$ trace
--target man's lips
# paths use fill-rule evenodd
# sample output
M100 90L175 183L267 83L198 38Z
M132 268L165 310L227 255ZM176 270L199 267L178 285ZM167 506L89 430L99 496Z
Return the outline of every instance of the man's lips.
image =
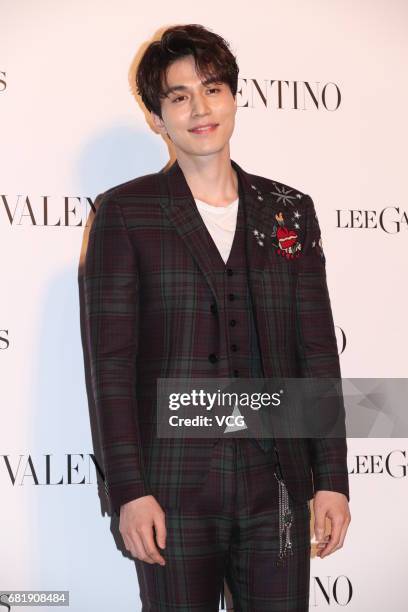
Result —
M195 128L188 130L192 133L200 134L204 134L209 133L214 131L218 125L219 124L207 124L207 125L200 127Z

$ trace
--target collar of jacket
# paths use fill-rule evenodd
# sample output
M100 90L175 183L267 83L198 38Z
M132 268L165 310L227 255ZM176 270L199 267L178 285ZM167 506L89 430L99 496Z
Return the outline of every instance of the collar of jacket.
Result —
M194 198L177 159L173 164L157 173L160 192L160 205L200 268L215 295L216 291L212 263L208 250L205 225L195 203ZM253 276L261 274L268 257L268 249L272 248L269 240L265 240L264 247L260 245L254 233L256 230L270 237L274 224L274 214L270 196L262 192L257 183L257 179L240 167L235 161L231 159L231 165L236 171L238 176L240 205L244 206L247 260L250 284Z

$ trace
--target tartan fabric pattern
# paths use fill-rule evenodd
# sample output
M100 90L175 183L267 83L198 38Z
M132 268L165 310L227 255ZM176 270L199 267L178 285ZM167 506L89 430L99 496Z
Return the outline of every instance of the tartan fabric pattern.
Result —
M107 490L113 511L118 513L123 502L152 493L164 507L184 506L205 480L215 439L159 439L156 435L156 378L205 378L230 376L231 365L227 354L215 364L208 359L226 333L223 317L215 317L209 306L214 303L222 310L222 293L214 264L214 248L177 160L169 169L139 177L108 190L98 197L99 204L90 231L84 269L85 316L93 395L97 413ZM340 370L325 269L325 259L316 245L321 236L312 198L294 188L245 172L235 161L230 160L239 177L240 193L245 209L248 281L259 338L263 372L266 377L338 376ZM311 498L316 489L343 491L349 500L346 439L312 439L276 439L283 476L293 500L301 502ZM268 238L273 233L277 215L282 208L281 192L297 194L296 205L302 221L297 235L302 247L300 256L293 260L278 256ZM266 235L260 242L254 231Z
M293 555L288 557L285 564L277 566L279 550L278 487L274 477L275 461L273 451L265 452L252 443L252 439L220 439L214 446L206 477L196 495L186 502L182 509L168 508L166 512L167 542L163 554L166 560L166 566L135 560L143 611L213 612L230 608L232 602L234 612L306 612L309 608L310 568L310 514L308 501L293 505L294 520L292 534ZM224 577L228 589L224 601Z

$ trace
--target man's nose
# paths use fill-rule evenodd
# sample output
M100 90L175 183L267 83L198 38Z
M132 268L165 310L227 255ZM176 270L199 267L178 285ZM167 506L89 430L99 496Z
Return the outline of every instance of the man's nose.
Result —
M202 115L207 113L209 109L208 102L206 99L205 95L201 94L197 94L193 99L192 108L194 114L198 115Z

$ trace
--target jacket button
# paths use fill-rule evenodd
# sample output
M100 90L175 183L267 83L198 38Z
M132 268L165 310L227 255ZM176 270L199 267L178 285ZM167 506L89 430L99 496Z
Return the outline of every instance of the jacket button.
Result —
M236 325L236 321L235 319L231 319L229 323L230 325L230 326L234 327Z
M211 363L216 363L218 360L218 358L216 354L214 353L210 353L212 354L209 354L208 358Z
M231 346L231 350L235 352L235 350L236 352L238 348L236 344L232 344Z
M231 268L227 268L227 274L228 276L232 276L233 274L233 270Z
M212 303L210 307L211 312L214 314L218 313L217 312L217 307L216 303Z

